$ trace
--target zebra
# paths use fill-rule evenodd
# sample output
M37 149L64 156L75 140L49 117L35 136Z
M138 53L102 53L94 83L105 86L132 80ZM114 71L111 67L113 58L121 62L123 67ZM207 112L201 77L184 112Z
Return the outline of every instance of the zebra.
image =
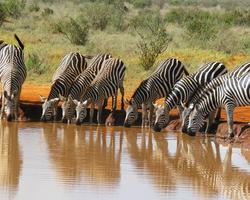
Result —
M138 116L138 108L142 105L142 126L145 126L146 117L147 109L148 108L150 109L149 116L149 125L151 125L153 109L153 102L160 98L165 97L169 94L173 87L175 83L181 79L184 74L188 76L188 72L180 61L174 58L170 58L163 61L161 61L156 69L147 79L143 80L135 91L130 100L126 100L125 102L128 106L126 110L126 115L124 123L124 127L130 127L136 120Z
M98 54L92 59L90 64L84 72L77 76L72 85L70 88L68 98L60 97L66 102L62 104L62 120L65 124L68 120L68 122L71 122L72 118L74 117L76 105L73 100L75 100L79 101L81 97L94 79L95 77L101 69L103 62L108 59L112 57L110 54Z
M228 78L233 77L239 77L245 74L250 72L250 62L245 62L247 63L244 63L235 68L232 72L225 74L222 76L217 77L210 82L206 85L195 92L193 96L191 96L185 105L184 110L182 113L182 132L187 132L188 121L191 110L191 109L189 106L189 105L194 104L198 101L204 92L206 92L206 90L213 88L220 85L228 79ZM217 111L211 115L209 115L206 128L205 133L208 133L211 126L211 122L212 124L214 120L213 118L216 114L216 118L215 121L218 121L220 117L220 107Z
M54 121L56 118L57 110L57 106L60 100L59 95L60 94L63 96L67 96L69 91L69 89L76 77L81 73L87 68L86 56L84 56L77 52L70 52L64 56L59 66L59 67L54 74L52 80L52 84L50 92L47 99L45 97L41 96L40 97L42 103L43 101L42 109L42 113L41 120L44 121L51 121L54 117Z
M203 121L207 115L212 111L219 107L225 107L226 112L227 116L228 132L228 137L230 138L234 137L233 124L233 112L235 107L239 106L243 106L250 105L250 73L246 73L240 77L230 77L220 85L214 87L206 90L195 105L191 104L190 106L192 110L189 117L188 130L188 135L194 136L198 131L203 124Z
M12 121L13 119L17 119L18 115L18 111L20 95L23 82L25 81L27 75L26 68L24 61L24 46L23 44L15 33L14 36L18 43L19 47L9 44L5 44L0 50L0 79L2 87L2 101L1 114L0 116L2 120L5 114L7 118L7 121Z
M124 92L123 81L125 74L125 70L126 68L122 60L117 58L110 58L104 62L101 70L89 87L83 95L80 101L73 100L77 106L76 107L76 125L80 125L83 120L86 117L87 113L86 109L90 103L91 104L90 117L90 123L93 123L94 105L97 104L98 108L97 121L99 125L101 122L102 105L104 100L111 96L113 100L111 112L114 113L116 109L118 88L119 88L122 96L121 107L124 108Z
M167 98L165 99L164 104L159 106L155 105L155 115L156 117L154 127L153 126L154 131L159 132L169 123L169 112L176 106L178 106L180 113L180 117L183 109L183 103L185 103L189 98L198 88L217 77L227 73L227 70L223 63L217 62L210 62L203 65L195 72L191 75L183 78L175 84L173 89Z

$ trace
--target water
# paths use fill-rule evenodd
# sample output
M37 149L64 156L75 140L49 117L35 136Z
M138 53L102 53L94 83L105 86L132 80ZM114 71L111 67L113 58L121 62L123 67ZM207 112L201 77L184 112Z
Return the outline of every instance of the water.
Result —
M221 146L212 138L198 136L193 138L177 133L167 133L153 134L147 129L136 128L84 126L78 127L71 125L36 123L14 123L0 122L0 200L13 200L51 200L58 199L62 200L89 199L145 199L185 199L189 200L212 199L230 199L237 200L250 199L250 151L234 148Z

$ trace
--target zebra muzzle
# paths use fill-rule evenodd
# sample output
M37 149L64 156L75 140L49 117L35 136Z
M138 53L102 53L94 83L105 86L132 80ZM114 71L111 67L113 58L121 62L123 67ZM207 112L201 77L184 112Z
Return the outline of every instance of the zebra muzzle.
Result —
M12 115L8 115L7 117L7 121L12 121L13 118Z
M187 134L190 136L195 136L197 134L189 128L187 130Z
M161 130L161 128L160 128L158 123L157 123L153 126L153 130L156 132L160 132Z
M128 127L127 128L131 127L131 123L130 125L129 123L125 121L124 123L124 127Z

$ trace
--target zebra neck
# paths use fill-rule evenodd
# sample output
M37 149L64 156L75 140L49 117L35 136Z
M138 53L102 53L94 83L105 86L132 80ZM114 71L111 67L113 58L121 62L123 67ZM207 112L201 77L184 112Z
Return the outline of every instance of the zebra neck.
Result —
M214 88L216 89L211 89L208 91L206 91L206 95L205 93L197 103L198 107L200 107L200 112L201 112L203 116L205 116L211 112L217 109L221 104L221 96L219 91L219 87Z
M96 102L98 99L98 90L94 87L90 87L85 93L82 98L82 101L87 101L85 100L91 99L91 101Z
M149 98L149 91L145 88L147 87L141 87L137 88L137 89L132 96L131 99L133 99L135 104L138 106L140 106L142 103L147 102L148 102Z

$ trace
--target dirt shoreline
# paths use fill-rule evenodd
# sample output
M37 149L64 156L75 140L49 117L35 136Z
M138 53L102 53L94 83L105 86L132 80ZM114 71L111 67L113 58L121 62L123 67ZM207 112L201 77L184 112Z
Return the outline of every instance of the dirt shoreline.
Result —
M224 110L222 110L221 119L222 122L218 125L216 136L217 141L221 143L226 145L230 143L235 146L239 146L250 149L250 124L248 124L250 121L250 106L245 107L239 107L235 109L234 116L234 129L238 138L231 140L225 139L227 135L227 131L226 114ZM50 89L50 85L38 85L24 84L21 95L21 106L20 106L24 113L25 117L29 120L35 121L39 120L42 111L41 104L39 96L40 95L47 97L49 93ZM180 131L180 123L178 119L178 113L176 109L174 109L170 112L172 120L165 130L171 131L175 130L176 131ZM118 110L116 116L116 125L123 125L123 121L125 117L125 112L120 111L120 96L118 96ZM105 109L103 113L103 117L102 121L104 124L106 118L110 113L109 109ZM141 119L141 112L135 125L139 126ZM129 98L133 92L125 92L126 96L124 97ZM58 120L60 120L61 110L62 109L58 108L58 114L59 112ZM107 108L111 108L111 101L109 100ZM161 99L158 103L162 103Z

